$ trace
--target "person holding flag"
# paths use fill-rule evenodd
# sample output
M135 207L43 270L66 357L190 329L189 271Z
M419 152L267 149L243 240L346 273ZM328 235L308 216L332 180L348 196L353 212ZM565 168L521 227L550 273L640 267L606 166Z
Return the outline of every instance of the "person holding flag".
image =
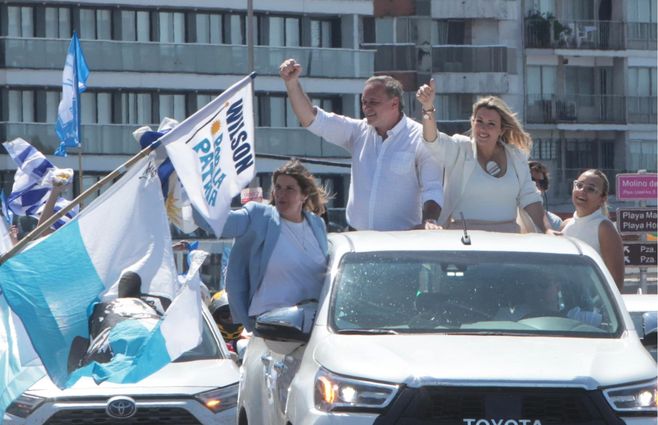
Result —
M61 169L55 166L40 152L23 139L18 138L3 144L9 155L17 163L17 170L15 174L13 187L7 203L10 210L17 215L33 217L37 219L41 216L51 195L54 186L59 186L52 197L48 212L48 216L60 210L69 204L69 201L58 195L72 179L73 169ZM77 206L60 218L52 225L53 229L57 229L73 218L78 212Z
M58 114L56 124L56 132L61 142L54 154L58 156L67 156L66 148L73 147L79 147L81 142L80 119L80 94L86 90L89 70L80 45L78 37L76 32L74 32L70 43L62 76L62 98L58 107Z

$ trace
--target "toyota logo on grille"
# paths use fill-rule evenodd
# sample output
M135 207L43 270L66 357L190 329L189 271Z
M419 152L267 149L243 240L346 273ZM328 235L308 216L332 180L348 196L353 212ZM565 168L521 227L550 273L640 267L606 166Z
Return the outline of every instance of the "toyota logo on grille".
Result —
M124 396L117 396L109 399L106 408L106 413L111 417L120 419L124 419L132 417L136 412L137 410L135 402L132 398Z

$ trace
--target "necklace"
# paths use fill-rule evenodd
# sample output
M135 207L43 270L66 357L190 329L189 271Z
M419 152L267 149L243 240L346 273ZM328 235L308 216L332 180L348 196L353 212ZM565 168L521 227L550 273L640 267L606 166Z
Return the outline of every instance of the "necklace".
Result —
M298 226L289 221L285 219L282 219L282 222L290 234L291 234L294 241L298 246L302 248L303 251L307 251L306 243L306 220L302 219L301 226ZM297 230L301 227L301 231Z

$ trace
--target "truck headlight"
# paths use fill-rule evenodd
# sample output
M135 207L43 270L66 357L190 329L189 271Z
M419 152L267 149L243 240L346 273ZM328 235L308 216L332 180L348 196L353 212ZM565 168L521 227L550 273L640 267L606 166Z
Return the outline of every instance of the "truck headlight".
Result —
M44 402L43 398L27 394L22 394L11 403L6 410L6 412L17 417L26 418Z
M603 391L606 398L615 411L622 412L652 412L654 413L658 411L657 390L657 384L655 380L647 383L610 388Z
M195 395L195 398L203 404L203 405L214 413L237 407L238 389L238 383L232 385L215 389L201 393Z
M314 396L316 409L323 411L344 411L364 409L371 410L380 410L387 406L398 392L399 385L388 384L351 378L346 377L334 374L326 370L321 368L316 375Z

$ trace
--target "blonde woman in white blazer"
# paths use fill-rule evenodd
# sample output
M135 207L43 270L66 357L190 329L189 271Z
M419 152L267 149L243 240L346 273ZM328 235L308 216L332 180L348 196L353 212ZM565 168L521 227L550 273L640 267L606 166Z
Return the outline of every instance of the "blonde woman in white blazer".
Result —
M545 233L549 227L546 222L540 193L531 179L527 161L532 142L530 135L523 130L515 115L501 98L491 96L480 99L473 105L470 136L460 135L449 136L438 131L434 114L435 84L433 79L429 84L423 85L416 94L423 110L423 134L426 145L439 165L445 169L444 188L444 203L438 223L445 227L461 228L463 219L469 229L475 229L515 233L538 230ZM526 223L537 229L523 229L519 226L517 216L519 211L527 213L533 223Z

